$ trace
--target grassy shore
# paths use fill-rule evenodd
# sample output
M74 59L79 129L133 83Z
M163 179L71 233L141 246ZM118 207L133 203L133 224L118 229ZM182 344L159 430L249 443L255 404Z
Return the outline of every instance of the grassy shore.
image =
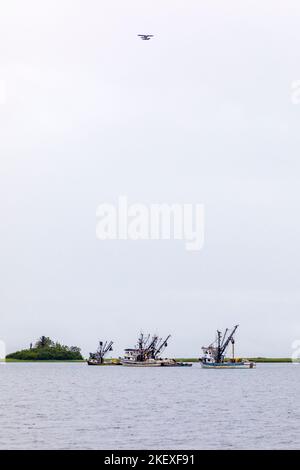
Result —
M259 357L255 357L253 358L249 358L249 360L254 362L261 363L289 363L293 362L291 358L271 358ZM297 361L296 361L294 362L299 362Z
M36 363L34 362L45 363L50 363L48 362L55 363L82 363L87 361L83 359L81 360L46 360L48 359L42 360L23 360L7 358L8 359L0 359L0 362L11 363L20 363L29 362Z
M291 363L293 359L289 358L277 358L257 357L253 357L251 358L247 358L247 360L258 363ZM199 362L199 359L197 358L178 358L177 361L184 362Z

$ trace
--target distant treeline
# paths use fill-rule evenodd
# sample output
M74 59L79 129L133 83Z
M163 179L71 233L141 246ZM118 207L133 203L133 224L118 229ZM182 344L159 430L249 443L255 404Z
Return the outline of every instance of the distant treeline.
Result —
M24 360L30 361L39 360L83 360L81 353L81 348L74 346L69 347L53 341L49 337L41 336L34 346L31 344L29 349L20 350L13 353L7 355L5 359Z

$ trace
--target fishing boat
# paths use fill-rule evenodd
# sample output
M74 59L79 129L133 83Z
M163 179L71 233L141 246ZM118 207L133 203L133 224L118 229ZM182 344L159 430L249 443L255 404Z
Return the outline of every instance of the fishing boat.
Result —
M202 368L207 369L252 369L256 367L256 363L243 359L239 359L235 358L234 348L235 342L234 336L237 329L239 325L235 325L231 331L227 328L224 334L217 330L216 340L207 347L202 347L203 354L200 359ZM224 356L231 342L232 348L232 356L229 360Z
M151 336L141 333L138 339L138 342L135 348L129 348L125 349L124 357L119 359L123 366L136 367L185 367L193 365L191 364L178 362L174 359L162 358L161 355L164 350L168 345L168 341L171 336L169 334L165 340L163 340L156 335Z
M90 353L89 358L86 363L91 366L96 366L115 365L119 365L120 361L116 359L112 359L106 360L105 357L108 353L109 352L114 351L112 347L113 343L112 341L99 341L99 345L97 351L94 353Z

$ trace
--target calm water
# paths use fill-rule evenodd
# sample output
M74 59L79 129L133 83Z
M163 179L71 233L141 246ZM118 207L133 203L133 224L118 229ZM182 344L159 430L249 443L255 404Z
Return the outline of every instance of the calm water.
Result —
M288 449L300 449L300 365L286 364L258 365L257 370L202 370L197 363L190 368L154 368L142 369L119 367L90 367L85 364L26 363L0 365L0 449L163 449L239 448Z

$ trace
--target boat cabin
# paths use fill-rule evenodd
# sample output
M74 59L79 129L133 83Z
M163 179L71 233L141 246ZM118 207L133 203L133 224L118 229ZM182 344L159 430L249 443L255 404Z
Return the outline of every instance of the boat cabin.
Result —
M137 349L132 348L128 348L124 350L124 360L129 361L131 361L136 362L139 354L139 350Z

